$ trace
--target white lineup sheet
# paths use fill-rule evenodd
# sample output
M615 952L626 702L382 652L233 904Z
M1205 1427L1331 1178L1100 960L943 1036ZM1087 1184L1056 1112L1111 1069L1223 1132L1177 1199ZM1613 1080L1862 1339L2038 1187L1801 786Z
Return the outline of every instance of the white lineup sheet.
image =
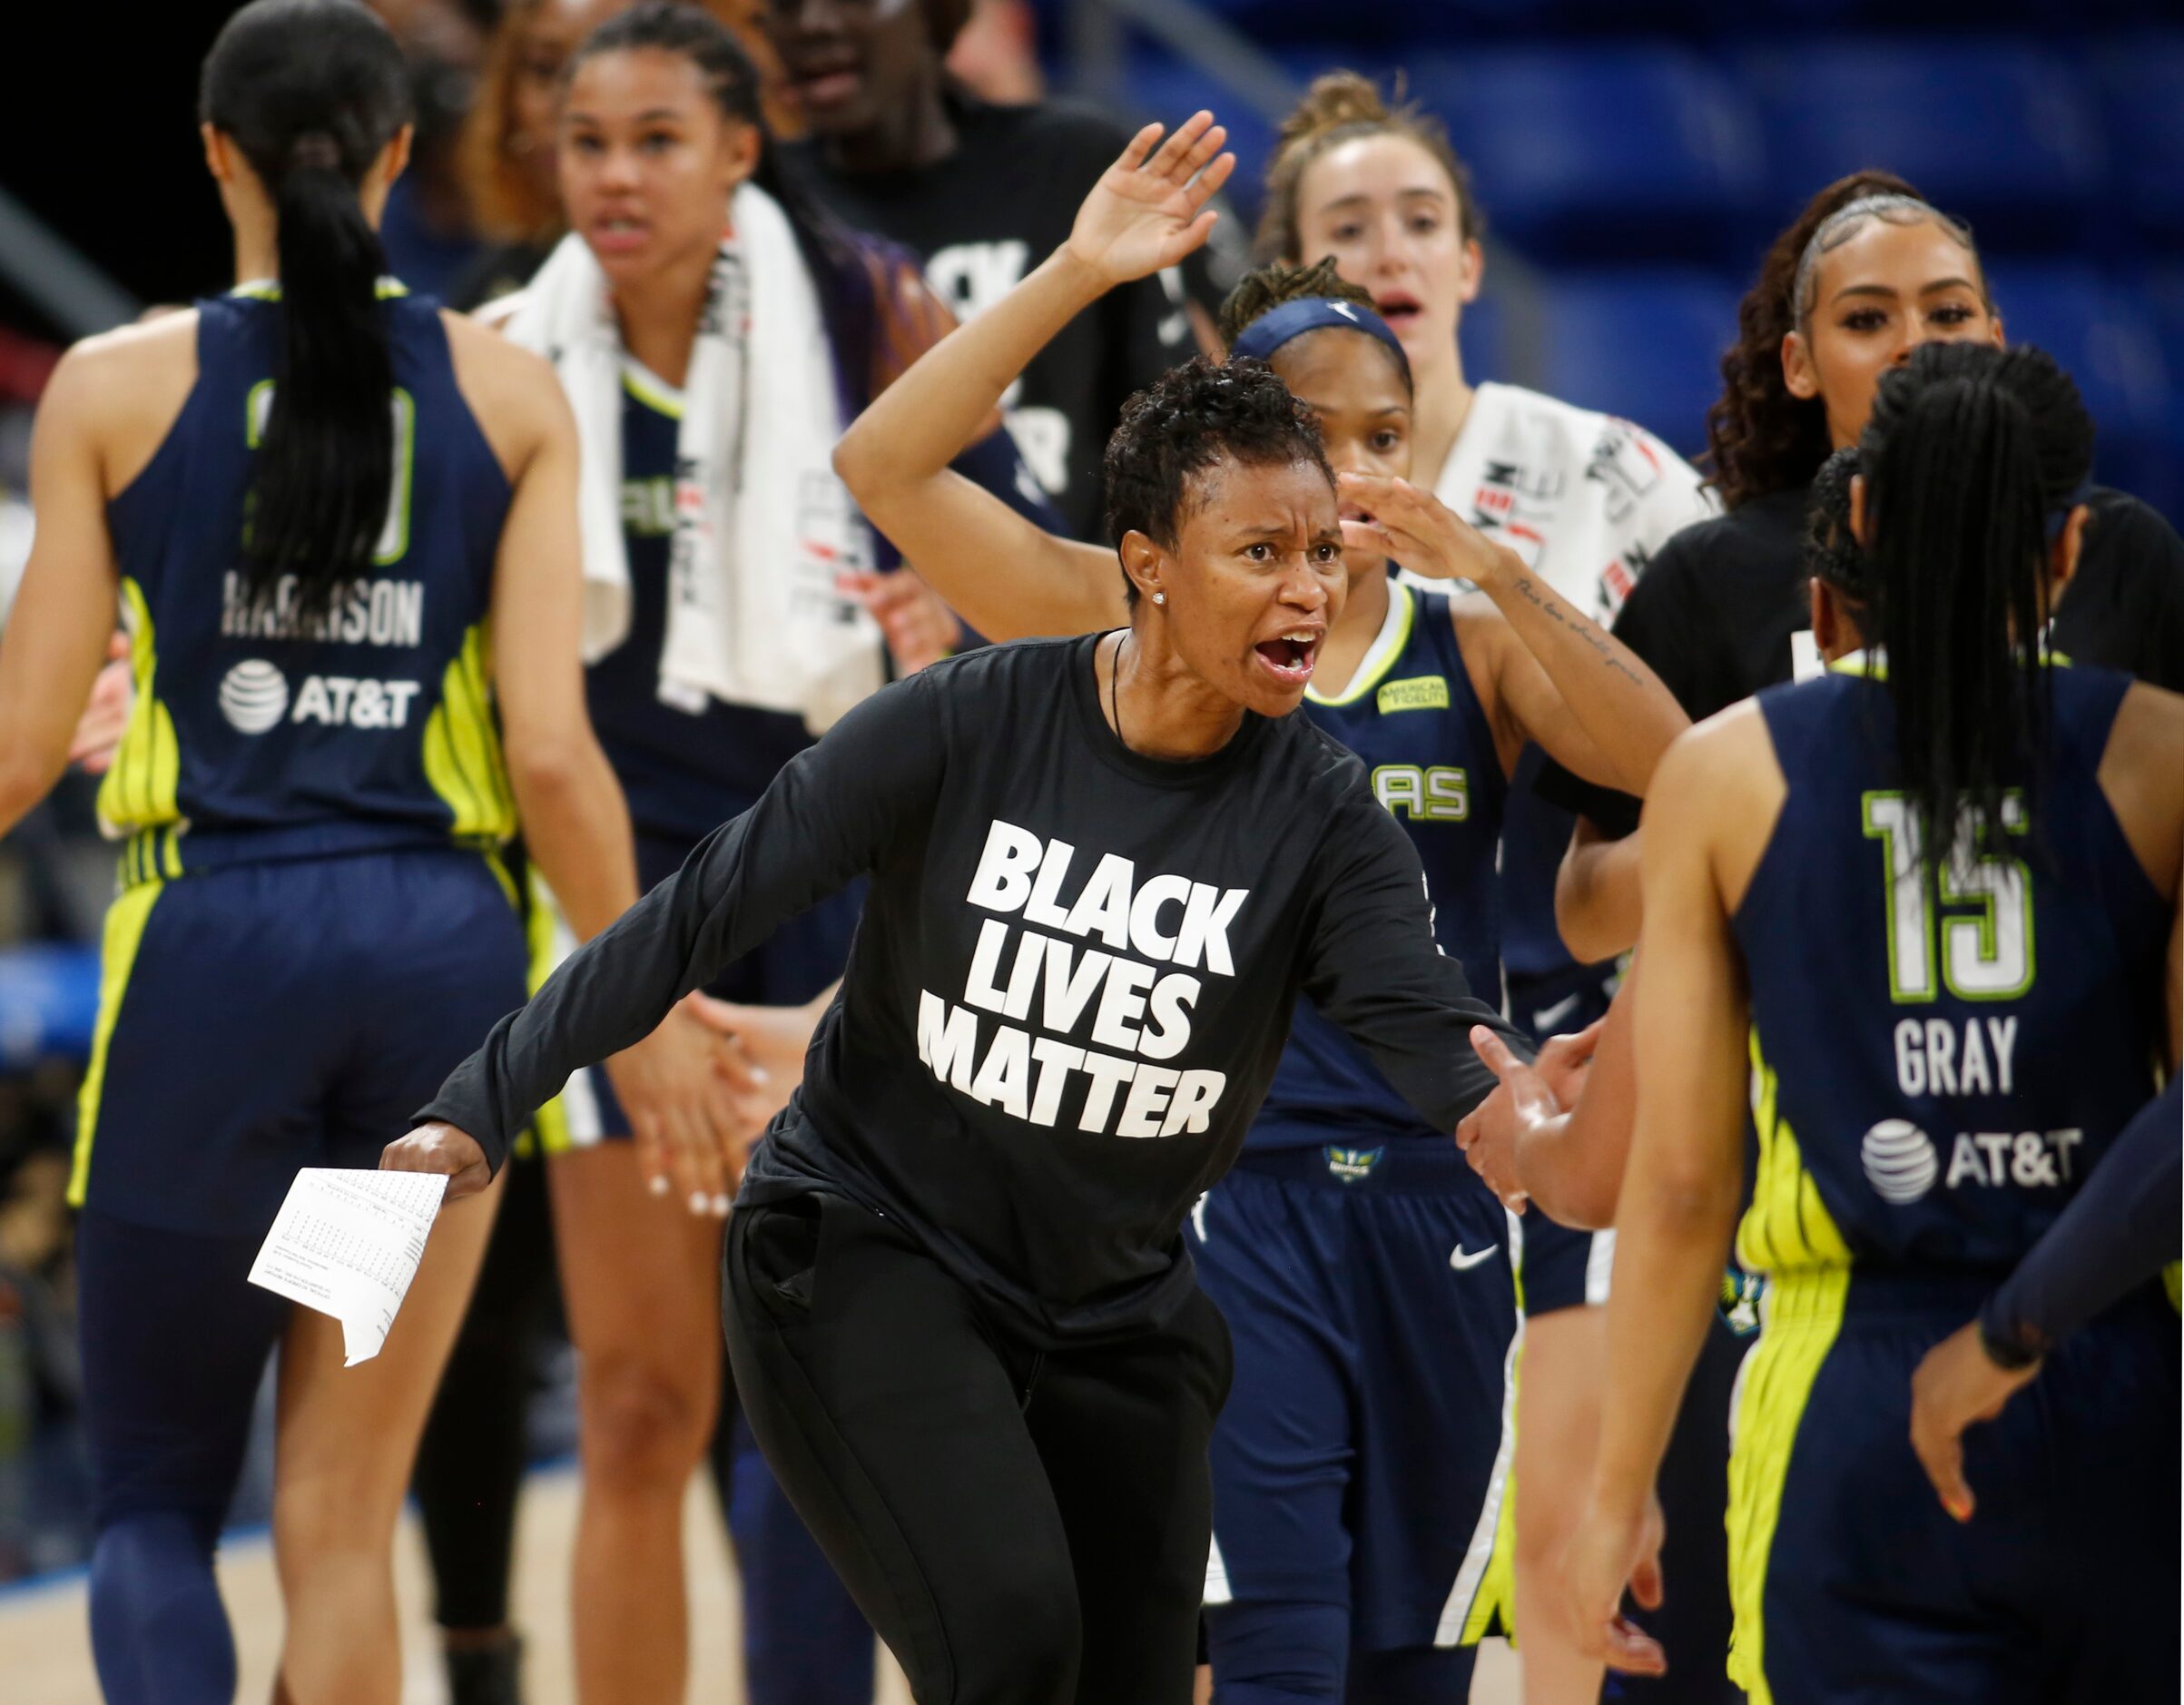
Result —
M339 1168L302 1168L291 1186L248 1276L251 1283L339 1320L343 1329L345 1365L352 1366L379 1354L422 1257L446 1188L446 1176L428 1173Z

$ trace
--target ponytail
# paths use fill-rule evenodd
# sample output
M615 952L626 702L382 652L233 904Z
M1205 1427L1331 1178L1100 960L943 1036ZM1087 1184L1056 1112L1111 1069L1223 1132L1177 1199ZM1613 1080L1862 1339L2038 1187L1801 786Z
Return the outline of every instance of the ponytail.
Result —
M247 550L251 572L261 582L293 572L310 598L330 594L334 581L363 570L376 550L394 480L389 412L393 376L386 331L378 306L378 281L385 266L379 243L364 218L355 190L333 162L334 144L325 138L321 164L310 147L321 137L307 133L275 189L282 303L282 359L261 440Z
M2093 428L2072 381L2044 351L1950 343L1927 345L1882 380L1861 446L1872 600L1860 625L1870 641L1886 648L1888 690L1894 710L1900 784L1919 808L1923 861L1940 872L1958 849L1957 826L1968 824L1970 854L2001 852L2012 829L2028 831L2036 810L2051 695L2043 641L2050 611L2051 520L2081 501L2091 466ZM2006 814L2005 795L2022 789L2025 815Z
M385 27L356 0L252 0L222 30L204 64L201 98L203 120L231 138L271 197L276 217L282 338L269 410L258 431L256 465L243 550L246 586L252 598L267 596L282 577L294 576L300 609L323 609L339 582L368 568L376 552L393 487L391 353L377 296L385 257L357 193L366 172L410 116L409 95L401 54Z

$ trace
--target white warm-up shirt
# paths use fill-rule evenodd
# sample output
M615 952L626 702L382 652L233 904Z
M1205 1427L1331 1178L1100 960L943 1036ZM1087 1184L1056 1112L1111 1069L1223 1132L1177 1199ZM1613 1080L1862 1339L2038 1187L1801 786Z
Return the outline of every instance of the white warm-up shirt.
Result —
M1435 486L1436 495L1461 517L1510 547L1569 601L1603 625L1610 622L1654 552L1677 529L1717 512L1697 470L1649 432L1633 423L1516 386L1489 382L1477 387L1469 416Z

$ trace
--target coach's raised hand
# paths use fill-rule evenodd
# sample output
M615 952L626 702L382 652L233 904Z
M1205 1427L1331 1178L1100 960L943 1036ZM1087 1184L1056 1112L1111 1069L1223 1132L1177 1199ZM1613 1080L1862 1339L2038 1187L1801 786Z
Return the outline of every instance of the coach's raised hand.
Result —
M1099 276L1102 290L1146 276L1184 259L1205 242L1218 215L1205 205L1235 169L1235 155L1221 153L1227 133L1208 111L1199 111L1155 150L1164 127L1156 123L1144 126L1104 173L1080 207L1064 251Z
M470 1134L445 1122L433 1121L416 1128L383 1149L379 1169L415 1171L445 1175L449 1178L443 1200L451 1202L483 1191L491 1181L491 1170L481 1145Z
M876 397L837 442L832 463L869 522L892 541L950 608L990 639L1082 633L1119 626L1130 618L1112 555L1057 537L952 468L956 457L991 430L1000 401L1042 350L1105 291L1181 260L1203 242L1216 216L1205 204L1233 171L1235 156L1220 152L1225 133L1201 111L1156 150L1161 126L1146 125L1105 173L1080 207L1070 237L1001 299L951 331Z

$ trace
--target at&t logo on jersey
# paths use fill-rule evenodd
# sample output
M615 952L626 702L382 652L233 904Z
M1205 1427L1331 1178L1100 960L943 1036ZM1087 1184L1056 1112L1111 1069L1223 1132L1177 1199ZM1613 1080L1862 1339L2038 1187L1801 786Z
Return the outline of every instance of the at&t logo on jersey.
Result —
M220 706L230 724L244 734L256 734L268 731L280 721L288 706L289 692L286 678L277 667L263 660L247 659L233 665L224 676L217 692Z
M316 675L307 675L294 695L292 710L288 679L277 666L261 659L245 659L230 667L218 688L218 703L226 720L241 733L255 735L268 732L283 721L369 729L407 727L412 702L419 690L419 682Z
M1922 1198L1932 1188L1939 1174L1939 1158L1927 1134L1905 1119L1893 1119L1880 1121L1866 1132L1861 1143L1861 1158L1869 1182L1884 1200L1894 1205L1905 1205Z
M1954 1138L1945 1174L1936 1146L1923 1129L1903 1119L1888 1119L1873 1125L1861 1141L1861 1159L1868 1181L1883 1200L1893 1206L1907 1206L1924 1198L1939 1181L1946 1191L1967 1188L2061 1188L2075 1182L2075 1156L2084 1136L2081 1128L2018 1132L1960 1132Z

